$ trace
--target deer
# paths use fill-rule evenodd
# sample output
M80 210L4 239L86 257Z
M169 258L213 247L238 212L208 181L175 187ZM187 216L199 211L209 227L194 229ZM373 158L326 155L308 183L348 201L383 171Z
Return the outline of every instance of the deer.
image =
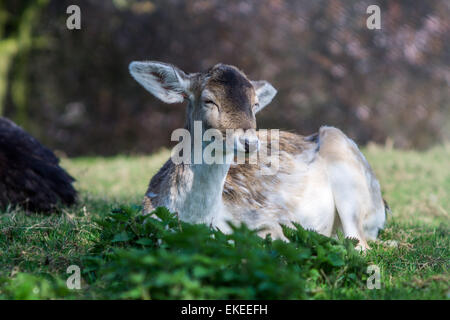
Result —
M170 158L151 179L143 201L143 214L149 215L158 207L164 207L177 214L180 220L191 223L208 225L224 232L230 232L230 223L237 225L244 223L263 237L269 234L274 239L285 239L281 225L299 224L305 229L312 230L328 237L336 237L340 230L346 237L358 239L357 248L361 250L369 249L368 240L376 240L379 231L385 226L387 205L382 197L380 185L370 165L356 144L339 129L329 126L321 126L316 134L304 136L284 131L264 143L278 145L278 169L272 174L262 174L263 162L238 164L226 161L211 164L186 162L176 163ZM244 72L233 66L219 63L204 72L186 73L174 65L156 61L132 61L129 66L130 73L135 80L154 96L167 104L187 103L185 129L194 135L194 122L200 122L204 130L212 128L225 135L226 130L233 129L232 141L233 149L222 152L225 158L230 153L248 155L258 150L264 142L257 128L255 115L268 106L278 91L266 80L255 81L249 80Z

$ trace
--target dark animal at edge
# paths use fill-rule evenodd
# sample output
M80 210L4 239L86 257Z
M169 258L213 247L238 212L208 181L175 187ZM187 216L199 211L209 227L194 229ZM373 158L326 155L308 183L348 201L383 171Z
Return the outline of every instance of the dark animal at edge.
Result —
M68 205L72 205L76 201L77 193L72 184L75 180L63 169L59 165L59 160L54 153L17 125L8 119L0 117L0 206L3 210L9 206L19 206L30 212L44 212L48 213L57 210L59 204Z

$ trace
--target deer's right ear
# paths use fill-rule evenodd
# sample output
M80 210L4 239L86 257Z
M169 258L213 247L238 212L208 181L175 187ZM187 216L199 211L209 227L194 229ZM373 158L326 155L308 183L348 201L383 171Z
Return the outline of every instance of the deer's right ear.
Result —
M189 76L175 66L159 62L150 61L140 62L135 61L129 64L129 70L134 79L157 98L167 103L176 103L183 102L184 99L189 96L190 84Z

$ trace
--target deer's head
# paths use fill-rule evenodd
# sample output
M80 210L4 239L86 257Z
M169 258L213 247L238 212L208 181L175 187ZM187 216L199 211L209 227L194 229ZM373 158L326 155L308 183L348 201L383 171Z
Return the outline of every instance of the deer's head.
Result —
M204 130L212 128L220 131L225 138L226 129L236 129L234 135L235 144L237 149L246 153L257 148L259 142L255 133L256 125L255 114L268 105L276 94L276 90L266 81L250 81L243 72L231 65L218 64L203 73L197 73L187 74L173 65L152 61L132 62L129 67L131 75L146 89L156 97L167 103L178 103L188 101L186 127L192 133L194 121L201 121Z

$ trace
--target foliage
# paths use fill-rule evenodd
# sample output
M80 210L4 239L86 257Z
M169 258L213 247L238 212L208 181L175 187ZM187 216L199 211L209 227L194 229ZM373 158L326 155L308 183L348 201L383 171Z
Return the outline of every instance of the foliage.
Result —
M353 248L354 244L351 240L332 240L311 231L306 231L296 224L295 229L285 228L284 232L290 242L261 238L244 226L239 227L233 226L233 232L227 235L203 225L194 225L182 222L163 208L158 208L154 213L157 217L145 217L140 214L140 209L125 208L112 212L107 218L96 222L103 228L102 236L96 248L101 255L88 259L87 268L90 279L95 279L91 286L97 286L100 282L101 292L96 292L96 297L115 298L190 299L300 299L317 297L320 293L319 287L328 285L333 289L338 289L344 286L361 286L365 272L366 262Z
M39 20L39 16L42 9L47 5L48 0L26 0L22 1L8 1L0 3L0 115L3 115L3 104L10 84L11 97L17 109L17 113L16 120L25 125L27 118L27 99L28 95L27 88L29 82L27 70L30 50L34 48L41 46L46 42L42 37L35 37L33 30ZM14 64L13 77L9 77L9 71Z
M5 298L19 300L32 300L51 299L57 297L62 297L66 296L70 293L65 284L65 282L60 279L56 279L43 275L35 275L24 273L19 273L12 278L0 278L0 298Z

